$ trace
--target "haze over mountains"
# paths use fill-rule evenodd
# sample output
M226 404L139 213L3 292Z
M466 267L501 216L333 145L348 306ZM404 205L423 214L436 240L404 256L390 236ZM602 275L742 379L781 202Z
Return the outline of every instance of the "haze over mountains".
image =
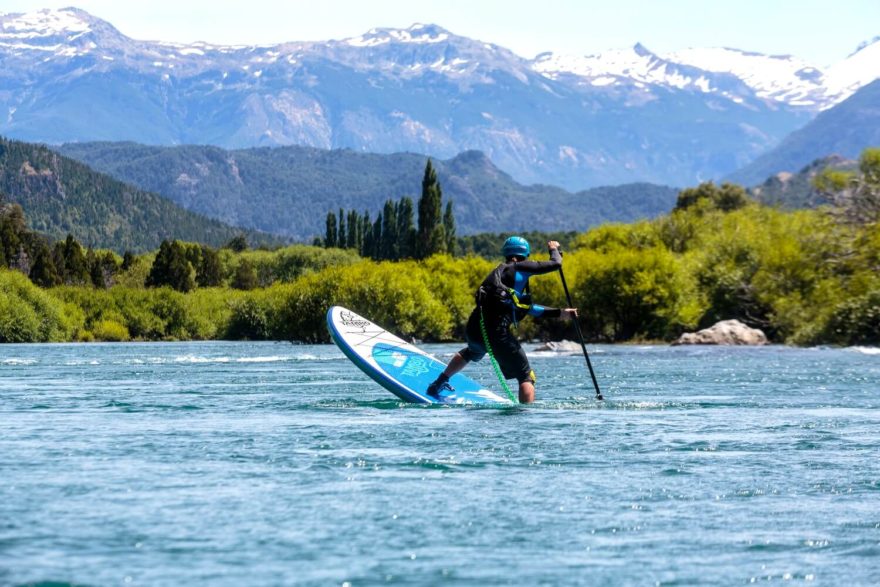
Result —
M384 153L411 151L446 159L468 150L481 150L501 169L521 183L542 182L572 189L637 181L683 186L733 173L772 148L819 113L840 103L880 74L880 42L877 38L827 70L788 56L768 56L729 49L694 49L660 57L641 45L596 56L572 58L549 53L528 60L498 46L458 36L435 25L415 25L407 29L375 29L352 39L322 42L295 42L259 47L159 43L129 39L110 24L75 8L0 16L0 133L25 140L59 143L96 140L126 140L158 145L199 143L231 148L295 145Z

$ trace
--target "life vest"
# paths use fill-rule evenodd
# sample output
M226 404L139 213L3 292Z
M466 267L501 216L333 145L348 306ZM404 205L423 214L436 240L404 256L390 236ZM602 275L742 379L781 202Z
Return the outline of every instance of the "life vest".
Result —
M514 325L525 315L531 307L531 297L528 282L520 295L514 288L506 285L502 280L502 274L511 263L500 263L487 277L479 287L475 295L476 305L482 310L501 316L510 313Z

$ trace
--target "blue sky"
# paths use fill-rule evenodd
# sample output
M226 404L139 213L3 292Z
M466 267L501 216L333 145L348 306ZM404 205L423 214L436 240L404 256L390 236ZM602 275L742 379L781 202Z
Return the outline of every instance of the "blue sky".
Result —
M284 41L337 39L358 35L374 27L406 27L416 22L438 24L458 34L505 46L527 58L546 50L578 54L590 54L640 43L659 53L690 47L724 46L772 54L793 54L823 67L844 58L862 42L880 35L880 0L650 0L546 0L536 1L514 0L284 0L148 0L1 0L0 12L19 12L74 5L110 22L133 38L187 42L199 40L215 43L236 44L274 43Z

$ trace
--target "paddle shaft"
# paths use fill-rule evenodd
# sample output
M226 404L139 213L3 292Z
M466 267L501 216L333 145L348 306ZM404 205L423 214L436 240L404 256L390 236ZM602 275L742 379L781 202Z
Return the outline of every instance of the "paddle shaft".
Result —
M580 327L578 318L575 317L574 322L576 331L588 368L595 390L597 400L603 400L603 399L586 347ZM569 307L574 307L562 268L560 266L559 272L568 303Z

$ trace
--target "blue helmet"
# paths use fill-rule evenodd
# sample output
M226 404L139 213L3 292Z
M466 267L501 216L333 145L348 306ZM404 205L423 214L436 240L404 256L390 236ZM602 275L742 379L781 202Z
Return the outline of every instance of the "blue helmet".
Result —
M519 256L524 258L528 258L530 254L530 246L527 240L519 236L510 236L504 243L501 250L503 257L508 258L514 256Z

